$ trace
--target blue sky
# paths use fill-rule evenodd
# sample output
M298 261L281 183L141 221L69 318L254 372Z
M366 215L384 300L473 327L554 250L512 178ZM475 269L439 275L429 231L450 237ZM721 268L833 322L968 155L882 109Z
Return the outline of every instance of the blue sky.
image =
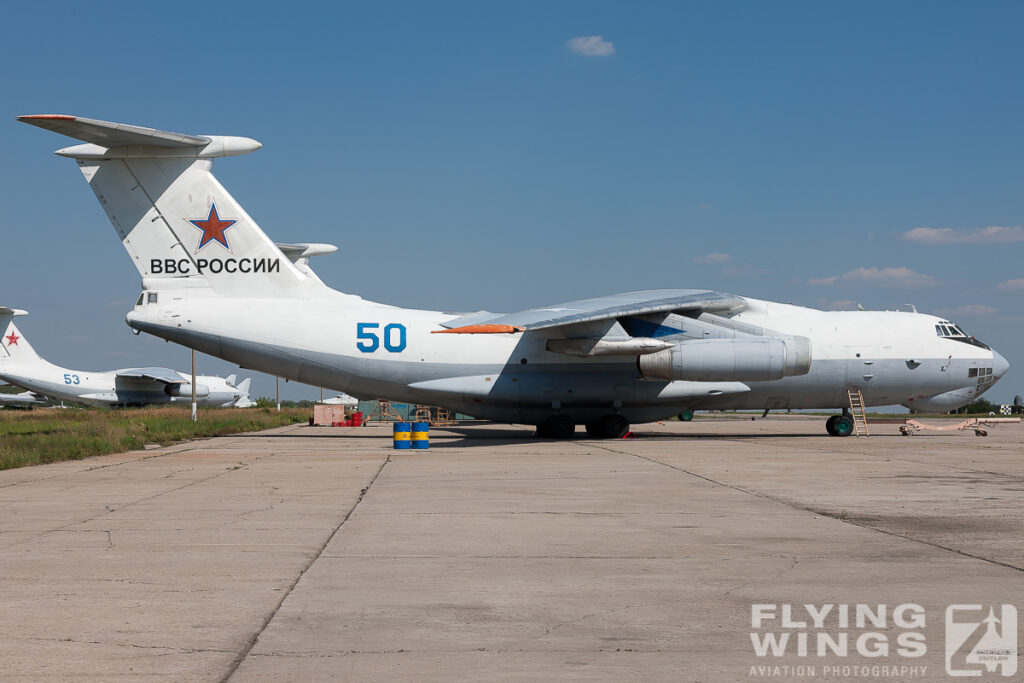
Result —
M1007 355L1014 368L987 396L1003 402L1024 391L1024 228L1023 54L1019 48L1024 6L1018 3L477 3L68 3L21 3L0 11L1 100L7 114L68 113L183 132L245 135L265 143L258 154L216 162L217 176L275 240L335 242L341 250L312 263L328 285L386 303L449 310L513 310L617 291L663 287L708 288L819 307L892 308L907 303L951 318ZM66 139L9 120L0 127L3 146L2 303L31 310L21 325L38 350L57 364L92 369L144 364L187 368L189 350L130 333L122 317L138 294L138 275L73 162L51 155ZM233 366L204 357L200 370L228 374ZM286 398L316 397L319 390L288 384ZM257 374L253 392L272 395L273 379Z

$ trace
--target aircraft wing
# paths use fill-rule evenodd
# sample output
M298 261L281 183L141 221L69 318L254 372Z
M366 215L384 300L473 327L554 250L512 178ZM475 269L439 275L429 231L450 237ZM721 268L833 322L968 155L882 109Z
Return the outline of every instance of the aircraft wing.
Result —
M106 148L134 145L165 147L191 147L204 146L211 142L210 138L163 131L150 128L67 115L54 115L32 115L16 117L20 121L80 140L95 144Z
M165 384L185 384L189 383L176 372L168 368L150 367L145 368L129 369L117 371L117 378L149 380Z
M703 312L726 313L738 311L746 308L746 300L735 295L705 290L670 290L644 290L570 302L508 314L497 314L481 312L463 316L444 322L442 326L451 330L462 327L485 325L509 326L510 331L514 329L525 331L544 329L630 316L664 312Z

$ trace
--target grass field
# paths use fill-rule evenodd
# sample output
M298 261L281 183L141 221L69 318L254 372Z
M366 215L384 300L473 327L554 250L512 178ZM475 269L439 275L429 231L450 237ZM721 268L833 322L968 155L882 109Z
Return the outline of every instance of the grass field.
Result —
M148 444L168 445L182 440L266 429L306 421L312 412L305 408L282 408L280 413L271 408L232 409L228 408L199 409L197 422L191 422L189 407L163 407L116 409L40 409L29 411L0 410L0 470L139 449Z

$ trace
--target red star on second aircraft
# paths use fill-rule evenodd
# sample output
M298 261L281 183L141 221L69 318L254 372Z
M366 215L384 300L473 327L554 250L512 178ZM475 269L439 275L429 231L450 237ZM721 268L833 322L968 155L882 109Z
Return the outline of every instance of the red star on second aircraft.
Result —
M212 203L209 215L206 219L202 219L188 220L191 224L203 231L203 233L196 251L197 252L211 242L215 241L221 244L225 248L230 250L225 233L226 230L235 224L238 220L222 219L218 216L216 205Z
M13 333L5 337L7 338L8 346L18 345L19 336Z

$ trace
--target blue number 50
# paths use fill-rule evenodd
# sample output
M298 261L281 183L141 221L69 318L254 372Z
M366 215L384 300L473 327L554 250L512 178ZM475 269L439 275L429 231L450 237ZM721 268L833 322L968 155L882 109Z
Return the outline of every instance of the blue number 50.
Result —
M397 323L390 323L383 328L383 346L388 352L395 353L403 352L407 345L407 335L405 326ZM381 337L375 332L370 331L380 327L380 323L357 323L357 347L361 352L368 353L376 351L381 346Z

